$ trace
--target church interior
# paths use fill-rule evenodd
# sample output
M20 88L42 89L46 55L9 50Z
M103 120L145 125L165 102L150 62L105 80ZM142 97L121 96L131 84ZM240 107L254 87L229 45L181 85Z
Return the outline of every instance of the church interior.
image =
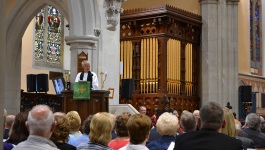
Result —
M123 10L111 10L111 3L107 0L59 0L55 1L47 0L36 1L32 0L0 0L0 43L1 47L0 54L0 109L5 108L9 114L16 114L34 104L50 104L55 110L64 111L62 110L82 109L80 115L86 116L97 109L115 111L109 110L108 106L117 106L121 104L130 104L137 110L139 106L146 106L148 116L152 115L155 108L161 107L172 108L180 113L184 110L192 111L199 109L201 105L209 101L217 102L223 106L230 106L233 112L237 113L239 118L244 119L247 113L253 112L265 116L265 61L263 61L265 57L265 38L262 38L265 30L265 25L262 21L265 4L262 0L136 0L127 0L119 4ZM91 63L91 70L97 74L99 85L99 91L91 91L91 96L102 102L85 104L81 102L74 102L70 90L73 90L76 74L82 70L81 63L84 59ZM30 81L40 77L38 85L42 85L47 89L39 92L32 89ZM62 80L65 92L59 93L54 89L55 79Z

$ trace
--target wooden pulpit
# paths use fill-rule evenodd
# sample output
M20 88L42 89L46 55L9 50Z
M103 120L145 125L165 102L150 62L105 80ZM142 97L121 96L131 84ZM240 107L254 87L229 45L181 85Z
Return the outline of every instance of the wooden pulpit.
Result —
M109 110L109 93L111 92L104 90L92 90L90 94L90 99L88 100L74 100L73 97L73 90L66 90L68 91L63 91L61 97L62 95L63 101L63 112L67 113L68 112L74 110L78 112L81 118L82 122L90 115L92 114L96 114L98 112L108 112Z

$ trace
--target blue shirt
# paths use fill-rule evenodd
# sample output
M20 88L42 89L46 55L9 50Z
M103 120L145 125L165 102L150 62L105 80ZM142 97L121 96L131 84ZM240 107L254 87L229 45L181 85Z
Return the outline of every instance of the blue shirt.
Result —
M76 147L80 144L82 143L86 143L90 141L90 140L87 134L84 133L83 135L79 137L74 139L70 144Z

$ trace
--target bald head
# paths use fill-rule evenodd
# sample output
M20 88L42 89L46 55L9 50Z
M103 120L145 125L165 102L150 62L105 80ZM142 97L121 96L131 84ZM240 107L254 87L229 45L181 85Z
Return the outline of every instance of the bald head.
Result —
M54 116L52 112L48 106L44 105L35 105L37 106L33 107L31 111L29 112L27 124L28 127L31 135L48 136L50 136L52 129L52 128L54 124Z
M38 105L34 107L33 108L30 112L30 113L32 117L33 118L37 120L42 120L46 119L51 111L49 107L45 105Z

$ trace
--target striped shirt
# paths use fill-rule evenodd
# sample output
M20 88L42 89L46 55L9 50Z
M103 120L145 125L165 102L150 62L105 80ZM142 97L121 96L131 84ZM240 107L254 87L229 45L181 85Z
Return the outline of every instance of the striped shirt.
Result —
M87 143L81 143L81 144L77 146L77 150L114 150L112 148L105 145L100 144L96 143L89 142Z

